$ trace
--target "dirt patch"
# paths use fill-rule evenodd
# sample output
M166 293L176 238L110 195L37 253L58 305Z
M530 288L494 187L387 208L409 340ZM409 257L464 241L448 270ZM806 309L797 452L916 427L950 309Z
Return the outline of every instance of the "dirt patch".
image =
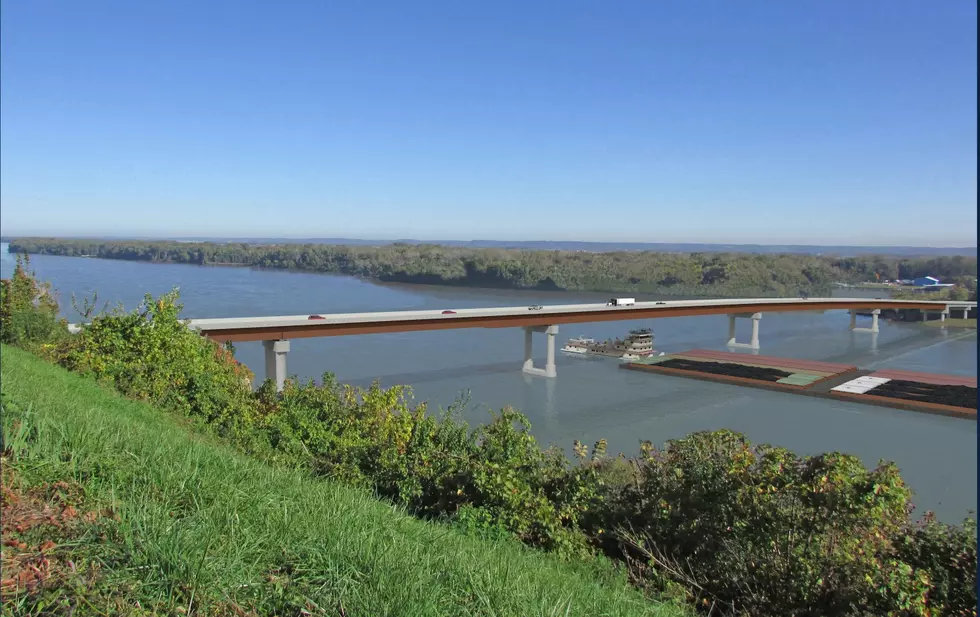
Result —
M782 378L789 377L792 373L773 368L750 366L732 363L710 362L675 358L655 364L659 367L696 372L718 375L722 375L769 382L775 382Z
M902 380L891 380L866 392L869 395L912 401L923 402L973 409L977 409L977 389L972 387L960 385L941 385Z

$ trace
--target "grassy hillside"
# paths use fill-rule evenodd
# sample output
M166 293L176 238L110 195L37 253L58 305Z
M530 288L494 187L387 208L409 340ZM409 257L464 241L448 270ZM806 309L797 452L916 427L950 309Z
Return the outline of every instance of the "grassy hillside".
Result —
M156 614L237 615L439 616L490 615L683 615L684 609L652 603L628 586L626 579L600 563L571 565L511 541L469 537L443 525L422 522L362 492L265 466L184 428L169 416L145 404L134 403L18 349L2 347L2 404L4 491L3 614L143 615Z

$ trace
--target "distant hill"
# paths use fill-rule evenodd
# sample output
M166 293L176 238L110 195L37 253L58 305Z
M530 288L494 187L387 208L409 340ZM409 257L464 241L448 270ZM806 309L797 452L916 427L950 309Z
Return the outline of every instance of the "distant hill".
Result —
M70 236L65 239L136 240L169 240L187 242L239 243L252 244L324 244L362 246L381 246L398 243L411 244L427 244L468 248L487 248L597 252L630 251L644 251L690 253L743 253L766 254L783 253L836 256L883 255L905 257L928 256L977 256L977 247L852 246L731 244L560 241L450 240L424 240L410 239L388 240L371 240L348 238L229 238L207 237L156 237ZM12 237L3 237L0 241L9 242Z

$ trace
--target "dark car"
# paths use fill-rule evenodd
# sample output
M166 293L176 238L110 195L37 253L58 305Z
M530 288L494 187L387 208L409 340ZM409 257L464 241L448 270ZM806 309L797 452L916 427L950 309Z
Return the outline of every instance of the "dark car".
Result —
M530 306L529 305L528 310L542 310L543 308L543 306L539 305L533 305L535 306Z
M450 310L445 310L441 312L443 315L456 314L456 311Z
M320 315L310 315L307 320L322 320L326 319L324 316Z

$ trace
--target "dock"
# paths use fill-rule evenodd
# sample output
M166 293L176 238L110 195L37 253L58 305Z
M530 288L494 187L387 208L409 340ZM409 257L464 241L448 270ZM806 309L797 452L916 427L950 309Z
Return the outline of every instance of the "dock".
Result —
M776 391L814 397L976 420L977 416L976 378L933 374L899 370L866 370L853 365L698 349L678 353L647 358L619 365L621 369L654 373Z

